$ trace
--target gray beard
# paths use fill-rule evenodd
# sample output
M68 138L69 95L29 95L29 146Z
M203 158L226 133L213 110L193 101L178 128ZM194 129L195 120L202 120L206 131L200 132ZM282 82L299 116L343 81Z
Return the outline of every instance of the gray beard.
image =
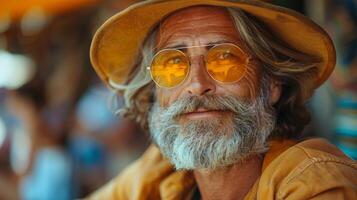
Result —
M195 96L181 99L175 102L167 108L161 108L156 100L149 115L149 126L151 135L153 140L159 147L164 156L167 157L176 169L206 169L211 170L229 166L233 164L242 162L250 156L263 153L267 151L267 139L275 126L275 115L272 107L268 104L266 99L261 91L261 96L257 97L255 101L249 103L232 96L212 96L214 95L199 97ZM199 107L211 110L229 111L233 114L220 118L187 121L179 124L178 119L181 114L196 111Z

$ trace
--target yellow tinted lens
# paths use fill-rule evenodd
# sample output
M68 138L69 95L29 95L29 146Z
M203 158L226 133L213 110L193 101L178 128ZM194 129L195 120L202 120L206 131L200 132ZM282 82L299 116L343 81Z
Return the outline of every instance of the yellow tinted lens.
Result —
M189 65L189 60L183 52L176 50L163 50L156 54L153 60L150 68L152 77L155 82L161 87L165 87L169 88L174 87L180 84L186 77L188 73Z
M248 56L238 47L232 44L221 44L210 49L207 55L206 60L207 70L211 77L217 81L225 83L232 83L240 80L244 76L248 62Z

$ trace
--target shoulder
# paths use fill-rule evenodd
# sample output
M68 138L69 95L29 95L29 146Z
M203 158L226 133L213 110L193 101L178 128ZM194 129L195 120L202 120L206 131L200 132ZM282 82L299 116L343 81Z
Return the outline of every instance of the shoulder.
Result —
M152 144L141 157L141 158L132 164L128 167L118 176L110 182L97 191L89 197L87 199L154 199L158 199L158 188L160 183L164 177L173 172L173 168L169 162L165 160L157 147Z
M352 199L357 198L357 164L346 156L336 147L323 139L310 139L292 146L275 158L265 169L261 177L258 194L264 194L276 199L308 199L321 197L321 199L332 199L332 197L336 199Z

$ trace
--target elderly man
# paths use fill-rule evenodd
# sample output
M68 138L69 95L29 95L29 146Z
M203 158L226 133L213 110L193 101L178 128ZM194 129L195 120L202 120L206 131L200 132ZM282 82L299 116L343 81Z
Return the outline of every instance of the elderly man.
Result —
M357 199L357 165L334 146L322 139L297 140L310 117L304 105L315 89L327 79L335 66L335 54L333 45L326 33L309 19L293 11L259 1L235 0L156 0L143 2L132 6L108 20L97 32L92 44L91 57L95 69L108 86L124 95L126 104L121 113L138 121L151 135L154 143L141 158L129 167L117 178L92 195L89 199L230 199Z

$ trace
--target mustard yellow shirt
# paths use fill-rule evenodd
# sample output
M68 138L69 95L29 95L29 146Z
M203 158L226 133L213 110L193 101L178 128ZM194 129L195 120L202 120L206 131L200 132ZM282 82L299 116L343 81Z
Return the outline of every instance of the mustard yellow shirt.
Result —
M271 142L269 151L265 155L261 175L244 199L249 200L261 199L268 200L303 200L307 199L322 200L337 200L342 199L353 200L357 200L357 163L350 159L334 146L323 139L310 139L299 143L288 140ZM128 200L187 200L192 199L197 188L193 175L190 171L175 171L172 166L161 154L158 148L152 144L139 160L134 163L125 170L119 176L87 198L90 200Z

